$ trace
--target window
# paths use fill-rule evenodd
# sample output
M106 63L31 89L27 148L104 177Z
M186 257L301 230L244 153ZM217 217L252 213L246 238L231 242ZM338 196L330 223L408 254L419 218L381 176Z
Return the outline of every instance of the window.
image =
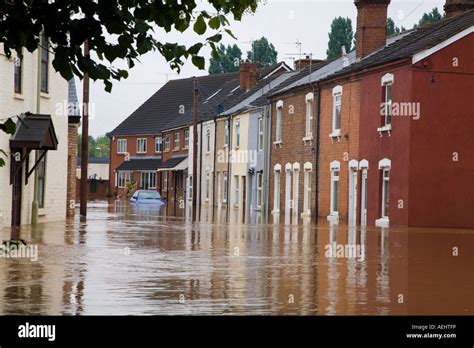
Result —
M382 123L382 127L390 127L391 123L392 103L392 93L394 77L392 74L385 74L382 78L381 83L383 90L383 100L382 117L383 115Z
M163 174L163 191L166 192L168 191L169 179L169 175L168 171L164 171Z
M140 186L141 188L146 190L149 189L155 189L156 187L156 172L141 172L140 181Z
M127 140L125 139L118 139L117 142L117 154L123 154L127 152Z
M306 95L306 130L305 134L306 138L310 138L312 137L313 119L313 102L314 96L311 92Z
M46 37L42 35L41 38L41 92L46 93L48 93L49 85L48 79L49 57L49 42Z
M283 103L284 102L280 101L278 102L277 103L277 107L276 114L277 112L276 119L276 129L275 142L277 143L281 143L282 141L282 119L283 107Z
M224 180L223 189L223 197L222 202L225 203L227 202L228 196L228 179L227 172L224 172L223 175L223 182Z
M225 127L224 132L224 146L228 146L229 144L229 122L230 121L226 120L224 126Z
M22 92L22 83L23 57L21 49L20 51L17 51L17 57L15 58L14 71L14 93L19 94L23 93Z
M206 194L206 201L210 200L209 199L210 189L210 182L209 173L207 173L206 176L206 192L205 190Z
M156 138L155 139L155 152L157 153L161 153L162 151L162 137L158 137Z
M333 90L333 106L332 127L332 136L340 136L341 117L342 95L342 86L336 86Z
M274 206L273 211L274 213L278 213L280 208L280 192L281 172L281 166L280 164L276 164L274 168Z
M170 136L168 133L165 137L165 146L164 151L170 151Z
M119 171L117 174L117 187L120 188L124 188L126 184L126 183L130 181L130 172L124 171Z
M44 208L45 201L44 196L45 198L45 187L46 165L46 156L45 154L37 166L38 176L38 207L40 208ZM38 155L40 158L42 154L43 156L44 151L43 150L39 151Z
M180 146L180 134L179 132L175 132L174 135L174 145L173 149L174 151L179 150Z
M240 122L238 119L236 122L236 148L239 148L240 146Z
M187 149L189 148L189 129L186 129L184 133L184 148Z
M191 200L192 200L193 194L193 178L192 176L188 176L189 183L188 184L188 199Z
M385 167L382 171L382 218L388 218L389 212L389 195L390 173L390 169Z
M211 144L210 129L207 129L206 134L206 149L207 153L210 153L211 148Z
M312 163L307 161L304 165L304 210L303 212L307 218L311 215L311 181Z
M264 135L263 122L263 118L261 117L259 118L258 119L258 143L257 145L258 151L263 151Z
M338 161L335 161L331 163L331 186L330 209L330 214L333 215L338 215L339 207L339 181L340 165Z
M257 178L257 185L256 200L257 208L261 208L262 204L263 194L263 174L261 173L257 173L256 180Z
M147 149L147 139L145 138L140 138L138 139L137 140L137 153L146 153Z
M238 175L236 175L235 177L234 175L235 181L235 206L237 206L239 205L240 197L240 179Z

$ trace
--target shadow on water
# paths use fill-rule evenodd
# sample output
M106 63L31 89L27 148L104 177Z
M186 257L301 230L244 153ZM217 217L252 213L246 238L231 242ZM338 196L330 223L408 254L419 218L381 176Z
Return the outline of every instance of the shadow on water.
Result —
M333 226L321 220L317 226L251 225L201 222L193 224L183 218L168 216L163 208L149 206L137 207L121 202L91 202L87 219L82 221L77 217L66 221L45 223L35 226L22 226L20 230L5 229L0 232L0 240L21 239L38 246L38 261L0 257L0 314L146 314L234 314L309 315L399 315L443 314L472 315L474 311L474 230L397 228L352 228L345 225Z

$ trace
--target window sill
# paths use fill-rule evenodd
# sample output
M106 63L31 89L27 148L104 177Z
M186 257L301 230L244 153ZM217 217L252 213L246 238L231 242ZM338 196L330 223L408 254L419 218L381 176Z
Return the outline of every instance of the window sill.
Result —
M45 92L41 92L41 98L50 99L51 97L48 91L46 94Z
M145 155L148 153L146 152L137 152L137 155Z
M23 94L15 93L14 94L14 99L20 100L24 100L24 98Z
M303 142L311 141L313 140L313 136L311 135L307 136L302 138Z
M281 147L282 145L282 141L281 140L279 141L275 141L273 144L276 146Z
M184 150L188 150L190 148L187 146L182 149Z
M387 217L383 217L381 218L376 220L375 222L375 226L385 228L389 227L389 218Z
M327 221L328 221L332 224L338 224L339 220L339 216L338 213L333 213L327 216Z
M335 130L329 135L329 137L335 139L333 138L338 138L338 140L340 140L341 134L341 130L339 129Z
M127 155L127 152L117 152L117 155Z
M234 206L234 208L239 208L239 204L237 203L235 203Z
M222 200L222 204L227 204L227 200Z
M174 147L173 152L179 151L181 149L179 148L175 148Z
M383 132L388 132L388 136L392 135L391 134L391 130L392 130L391 124L387 125L386 125L382 127L377 128L378 133L379 132L381 138L383 134Z

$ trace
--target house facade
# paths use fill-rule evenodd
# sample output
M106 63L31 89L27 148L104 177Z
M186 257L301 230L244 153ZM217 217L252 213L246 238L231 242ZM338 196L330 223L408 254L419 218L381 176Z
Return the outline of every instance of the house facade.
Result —
M48 42L43 39L43 49L32 53L14 53L12 58L8 59L3 52L3 47L0 47L0 74L2 78L2 87L0 91L0 119L12 117L17 126L16 134L12 136L0 131L0 147L7 155L1 155L6 165L0 169L0 186L2 190L0 201L0 227L24 224L29 224L31 220L34 182L34 171L38 170L38 190L39 222L53 221L65 219L68 204L66 200L68 161L68 82L55 72L52 66L52 55L48 50ZM41 70L40 91L37 91L38 55L41 54ZM17 120L19 115L24 119L23 124ZM31 135L34 130L38 130L36 138ZM32 112L31 116L24 116L28 112ZM36 109L39 101L39 110ZM35 170L31 170L36 165Z

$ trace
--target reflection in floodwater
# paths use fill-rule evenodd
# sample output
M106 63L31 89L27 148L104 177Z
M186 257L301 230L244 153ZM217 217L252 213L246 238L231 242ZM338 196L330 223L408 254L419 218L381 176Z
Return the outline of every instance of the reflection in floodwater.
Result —
M322 220L318 226L224 224L205 222L194 224L182 218L167 216L163 208L101 202L91 204L87 221L73 220L22 227L18 230L5 229L0 232L0 240L23 239L39 246L39 261L0 258L0 314L70 314L74 315L109 314L224 314L321 315L449 314L468 315L474 314L474 230L357 228L331 225ZM341 253L359 247L364 257L349 257L335 253L328 258L327 245L341 246ZM458 247L458 256L453 256L453 249Z

